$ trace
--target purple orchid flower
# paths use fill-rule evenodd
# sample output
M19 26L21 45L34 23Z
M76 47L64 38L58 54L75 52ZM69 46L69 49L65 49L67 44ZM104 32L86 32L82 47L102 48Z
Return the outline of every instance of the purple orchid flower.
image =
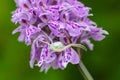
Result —
M13 14L12 18L12 22L17 23L21 24L20 25L18 28L13 31L13 34L17 32L20 32L20 35L18 40L27 43L25 44L31 46L30 66L32 68L36 65L36 66L41 67L41 71L45 70L46 71L51 67L55 68L53 69L61 68L59 69L64 69L66 68L68 63L77 64L79 64L80 60L80 56L76 50L78 47L81 48L85 49L86 48L82 45L87 45L90 50L93 50L93 46L95 46L91 43L90 39L92 39L96 41L100 41L104 39L105 38L104 34L108 34L109 33L101 28L97 28L97 27L96 23L89 19L88 16L92 16L93 15L88 12L92 9L88 7L81 3L76 0L15 0L17 7L17 9L11 14ZM34 62L37 61L37 64Z

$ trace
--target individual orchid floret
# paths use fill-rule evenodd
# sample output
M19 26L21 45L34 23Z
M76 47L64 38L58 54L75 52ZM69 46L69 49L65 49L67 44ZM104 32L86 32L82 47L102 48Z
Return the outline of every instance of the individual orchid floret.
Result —
M20 32L21 33L18 40L21 41L26 41L24 42L28 45L31 45L32 41L33 43L32 36L33 35L41 31L36 27L32 25L27 25L29 26L20 26L16 29L13 31L13 34L17 33L15 32Z

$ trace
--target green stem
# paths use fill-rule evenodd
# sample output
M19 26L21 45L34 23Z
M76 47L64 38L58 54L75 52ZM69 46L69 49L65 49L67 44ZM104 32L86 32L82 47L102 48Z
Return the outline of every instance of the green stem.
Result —
M79 69L83 76L85 80L95 80L93 78L85 66L81 60L78 66Z
M83 76L85 80L95 80L93 78L85 66L81 60L78 65L78 68L81 73ZM78 52L80 58L81 53L80 55L80 50L81 49L77 48L77 52Z

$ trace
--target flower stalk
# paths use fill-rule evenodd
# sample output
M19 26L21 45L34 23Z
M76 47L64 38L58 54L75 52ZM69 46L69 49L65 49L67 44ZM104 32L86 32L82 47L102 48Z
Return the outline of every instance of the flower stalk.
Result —
M78 63L78 68L81 73L83 76L85 80L95 80L93 78L87 69L82 61L80 61L79 65Z
M77 66L77 67L84 78L86 80L94 80L92 76L84 64L82 60L81 60ZM78 47L77 51L79 55L79 58L81 56L79 48Z

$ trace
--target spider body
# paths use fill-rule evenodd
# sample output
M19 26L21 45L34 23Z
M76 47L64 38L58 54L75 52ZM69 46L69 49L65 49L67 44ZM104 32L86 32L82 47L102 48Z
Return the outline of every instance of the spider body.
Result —
M63 42L55 42L51 44L50 45L50 49L55 52L61 52L65 46L61 43Z

